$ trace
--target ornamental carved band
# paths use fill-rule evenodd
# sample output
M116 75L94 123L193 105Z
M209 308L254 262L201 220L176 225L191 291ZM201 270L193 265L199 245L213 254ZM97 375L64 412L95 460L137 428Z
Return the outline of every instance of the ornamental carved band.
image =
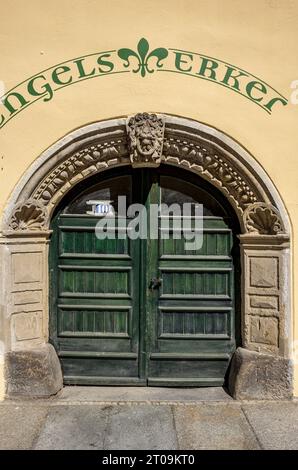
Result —
M172 136L167 134L164 139L163 150L163 157L165 162L171 163L178 162L178 164L190 167L196 167L197 172L216 186L224 191L228 198L232 199L242 215L243 212L248 205L257 202L259 196L255 188L251 186L245 175L240 173L232 164L225 160L224 155L215 153L207 144L194 143L192 138L179 138Z
M260 202L248 206L244 213L243 217L244 219L244 224L246 232L251 233L256 233L264 235L276 235L285 232L284 226L281 219L280 215L278 211L273 205Z
M40 200L43 204L47 206L54 201L58 201L60 196L62 197L70 188L81 180L87 177L97 173L113 164L120 164L127 161L127 149L125 135L115 140L108 137L105 141L99 141L88 147L84 148L73 154L57 166L39 185L34 192L33 198Z
M46 208L41 202L34 199L28 199L27 201L17 204L8 222L8 230L19 231L42 231L46 229L48 220L48 213Z
M80 182L107 169L130 164L133 168L144 167L158 167L161 163L189 169L219 189L230 202L236 212L241 225L242 233L277 235L286 231L277 208L269 203L269 198L260 181L256 182L250 175L250 171L232 154L199 132L184 126L175 126L167 121L167 116L145 113L139 113L124 120L110 130L101 131L88 138L88 144L82 139L83 144L79 142L73 143L69 151L62 150L60 158L53 158L53 165L50 171L43 173L37 185L30 191L26 191L25 201L16 205L4 229L17 232L29 231L48 230L48 223L51 215L67 192Z
M156 167L160 165L162 156L163 142L165 123L164 118L155 114L140 113L127 119L127 129L130 159L132 167Z

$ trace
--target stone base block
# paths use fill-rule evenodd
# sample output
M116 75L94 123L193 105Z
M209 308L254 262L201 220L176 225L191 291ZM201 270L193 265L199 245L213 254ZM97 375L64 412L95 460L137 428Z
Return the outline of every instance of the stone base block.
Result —
M290 399L293 395L292 385L293 381L293 370L291 361L282 357L250 351L242 348L238 348L235 353L232 359L228 380L228 387L233 398L241 400L253 400Z
M24 351L14 351L6 354L5 368L6 382L6 393L8 397L15 397L17 396L30 398L35 397L48 397L57 393L63 387L63 381L60 363L55 350L51 344L46 344L38 348Z

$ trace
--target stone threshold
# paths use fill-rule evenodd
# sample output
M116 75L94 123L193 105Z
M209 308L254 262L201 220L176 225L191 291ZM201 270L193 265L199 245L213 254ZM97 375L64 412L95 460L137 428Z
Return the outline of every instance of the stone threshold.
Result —
M223 387L181 388L137 387L109 387L87 386L65 386L58 394L47 398L26 398L22 397L14 398L8 398L1 402L0 405L17 405L19 404L56 406L57 405L97 405L101 406L110 405L124 405L129 404L150 405L176 405L221 404L238 405L255 402L260 403L285 402L298 401L298 399L288 400L234 400Z

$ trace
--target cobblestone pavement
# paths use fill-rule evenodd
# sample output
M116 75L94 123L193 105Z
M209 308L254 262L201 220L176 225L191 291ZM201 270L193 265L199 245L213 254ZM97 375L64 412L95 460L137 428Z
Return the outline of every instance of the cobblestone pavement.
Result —
M298 449L298 401L239 402L232 400L221 388L197 389L183 389L84 387L66 387L58 396L47 400L6 400L0 404L0 449L102 449L106 450L127 449L169 450L192 449Z

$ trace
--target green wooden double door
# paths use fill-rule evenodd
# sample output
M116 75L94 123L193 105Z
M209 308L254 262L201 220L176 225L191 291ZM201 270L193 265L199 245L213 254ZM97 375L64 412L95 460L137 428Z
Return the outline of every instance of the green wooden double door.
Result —
M57 212L52 223L53 232L50 247L50 338L60 357L65 383L72 384L179 386L222 386L231 355L236 346L235 295L238 277L232 219L220 195L210 193L210 187L190 174L180 171L178 178L173 168L162 168L151 170L130 170L99 177L69 196ZM117 213L116 223L109 222L104 225L104 235L96 236L95 226L103 219L102 210ZM190 248L185 244L199 219L202 223L198 232L202 238L197 245ZM142 204L145 208L141 216L135 205L126 213L119 206L119 195L126 197L126 204ZM186 202L192 210L188 215L176 216ZM194 212L195 203L203 206L203 217ZM167 212L167 207L173 203L178 213ZM182 238L177 220L184 228Z

